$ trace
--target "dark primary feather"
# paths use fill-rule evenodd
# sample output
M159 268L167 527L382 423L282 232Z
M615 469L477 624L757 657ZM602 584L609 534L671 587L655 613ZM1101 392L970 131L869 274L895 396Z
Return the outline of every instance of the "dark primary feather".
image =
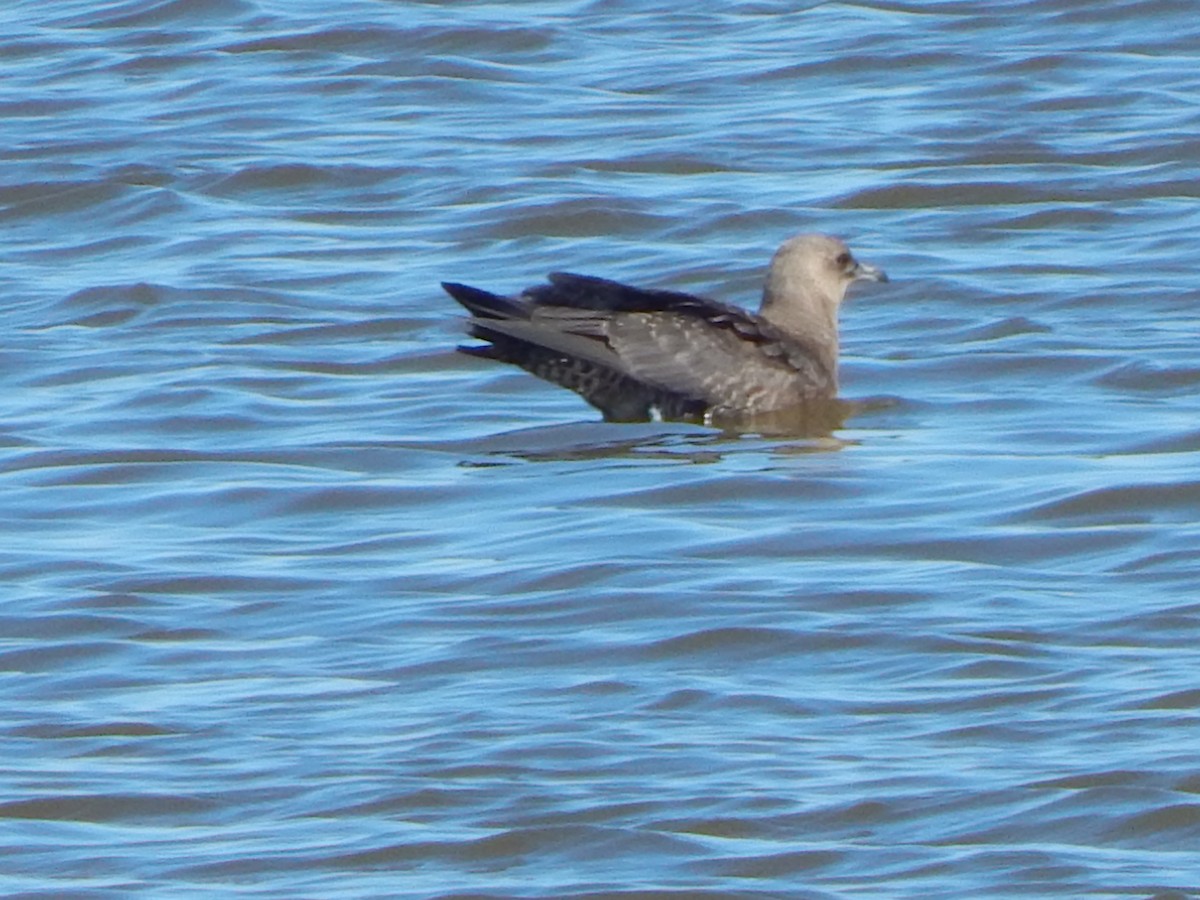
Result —
M548 277L548 282L528 288L522 293L522 297L539 306L556 306L614 312L656 312L690 308L697 305L721 306L713 302L687 293L639 288L603 278L563 272L551 272Z
M681 292L642 289L601 278L559 272L513 299L461 284L447 282L442 287L472 314L468 334L489 343L482 347L463 347L464 352L517 365L548 381L573 390L613 420L645 420L656 414L670 419L699 418L710 409L765 410L802 402L807 396L828 393L835 383L811 348L747 310Z
M576 392L614 421L635 421L648 419L655 408L663 417L676 419L695 418L703 414L706 405L693 398L638 381L622 371L619 360L607 349L602 337L583 338L570 332L531 324L539 302L526 293L517 299L503 297L466 285L448 282L442 287L472 314L468 329L470 336L489 342L481 346L461 346L459 350L473 356L514 364L537 376ZM590 295L575 282L567 284L572 298L583 301L578 308L587 309L588 299L598 310L596 295ZM572 342L567 349L555 349L546 345L547 340L557 344ZM567 295L553 301L568 309ZM523 328L529 332L528 336L511 333Z

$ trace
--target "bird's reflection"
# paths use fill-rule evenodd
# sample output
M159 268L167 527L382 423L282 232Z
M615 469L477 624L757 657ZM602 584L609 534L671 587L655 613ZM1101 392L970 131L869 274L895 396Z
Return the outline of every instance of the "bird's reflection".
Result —
M706 422L579 423L530 428L489 436L469 443L472 457L461 462L466 467L484 467L524 462L545 462L603 460L660 460L698 464L714 464L733 452L741 452L752 447L781 456L836 452L857 442L838 434L850 418L895 404L889 397L862 401L833 400L821 404L763 414L741 416Z

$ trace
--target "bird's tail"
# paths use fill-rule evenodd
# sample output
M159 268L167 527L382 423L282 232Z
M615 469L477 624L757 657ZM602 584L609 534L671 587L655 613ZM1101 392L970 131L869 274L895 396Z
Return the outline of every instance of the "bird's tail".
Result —
M493 319L528 319L530 314L527 306L519 301L464 284L451 282L443 282L442 286L445 291L465 308L476 318Z
M472 316L468 323L467 332L470 336L490 343L482 345L459 345L459 351L474 357L517 363L521 355L519 345L524 343L487 327L485 321L528 320L530 313L523 303L484 290L460 283L442 282L443 289L466 309Z
M673 418L703 414L705 403L639 382L620 371L617 360L600 340L579 329L586 318L557 318L557 324L571 323L572 329L556 328L555 321L536 323L531 318L540 298L534 297L531 301L504 297L460 283L446 282L442 287L472 315L466 327L469 336L488 343L481 345L459 345L459 351L470 356L514 364L539 377L574 391L602 411L607 419L615 421L646 421L654 408ZM595 309L581 302L566 311Z

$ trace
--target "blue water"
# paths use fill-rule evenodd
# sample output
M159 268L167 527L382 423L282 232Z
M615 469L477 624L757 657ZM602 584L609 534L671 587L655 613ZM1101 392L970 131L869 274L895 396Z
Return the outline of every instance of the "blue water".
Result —
M744 3L689 9L625 0L507 3L18 0L0 9L0 291L0 577L0 892L9 897L567 898L1182 897L1200 894L1200 478L1195 235L1200 227L1200 20L1187 2ZM836 232L894 280L854 296L843 310L842 392L863 409L830 436L783 438L674 424L608 425L577 397L517 370L460 356L461 313L436 285L447 278L511 292L563 268L754 305L770 252L799 230Z

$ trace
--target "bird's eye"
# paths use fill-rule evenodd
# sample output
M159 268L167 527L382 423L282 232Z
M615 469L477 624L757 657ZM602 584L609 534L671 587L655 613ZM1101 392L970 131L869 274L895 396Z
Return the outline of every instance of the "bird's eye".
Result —
M839 267L844 269L850 266L852 259L851 255L847 252L843 252L837 257L836 262Z

